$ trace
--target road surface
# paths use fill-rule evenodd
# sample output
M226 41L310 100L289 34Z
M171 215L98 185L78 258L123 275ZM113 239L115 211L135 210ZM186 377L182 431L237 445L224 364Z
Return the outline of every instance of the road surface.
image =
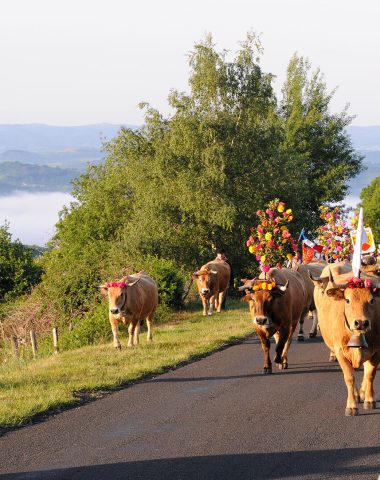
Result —
M101 399L57 415L44 422L9 432L0 438L0 479L82 479L198 479L266 479L349 479L378 480L380 473L380 409L364 412L361 404L358 417L344 417L346 390L339 366L328 362L329 353L320 338L298 343L294 341L289 352L289 369L265 376L261 374L263 357L258 340L253 337L245 341L178 369L111 394ZM375 384L376 397L380 408L380 383L377 377Z

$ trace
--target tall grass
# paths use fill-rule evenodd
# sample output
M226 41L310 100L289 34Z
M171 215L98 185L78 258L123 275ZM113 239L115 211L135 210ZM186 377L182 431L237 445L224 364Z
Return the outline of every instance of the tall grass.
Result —
M154 339L152 344L146 344L145 333L140 334L140 346L126 349L126 335L122 340L122 350L115 350L110 342L87 346L36 360L13 360L0 367L0 426L6 427L21 425L39 414L61 407L74 404L86 398L96 397L107 391L141 378L147 375L160 373L169 367L174 367L196 356L203 355L252 332L251 324L246 306L237 301L229 303L231 310L208 317L202 317L200 306L198 311L175 314L168 324L158 325L154 330Z

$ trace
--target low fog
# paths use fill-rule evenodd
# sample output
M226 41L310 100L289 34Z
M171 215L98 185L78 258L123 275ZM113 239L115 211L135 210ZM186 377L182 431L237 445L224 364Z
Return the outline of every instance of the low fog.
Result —
M58 192L52 192L50 193L16 193L11 196L0 197L0 225L3 226L6 220L9 224L9 230L12 235L13 240L19 239L23 244L43 246L50 240L54 233L56 224L59 218L58 214L62 209L64 205L68 205L73 199L70 194Z

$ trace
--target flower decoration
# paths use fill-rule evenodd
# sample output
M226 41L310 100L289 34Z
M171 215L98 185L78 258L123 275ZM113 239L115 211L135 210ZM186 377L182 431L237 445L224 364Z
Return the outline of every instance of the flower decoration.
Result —
M352 252L352 244L349 232L349 224L347 218L347 212L339 207L330 208L330 207L322 205L320 208L320 217L325 223L321 226L317 228L317 243L323 247L323 252L326 257L331 257L335 260L339 261L348 258Z
M105 284L105 288L113 288L111 287L118 288L124 288L126 287L126 283L124 282L108 282Z
M270 281L261 281L252 287L252 290L255 291L262 290L266 290L270 291L276 287L276 284L274 280Z
M355 277L351 277L347 279L347 287L350 288L372 288L372 285L369 279L363 279Z
M259 210L255 213L259 218L257 226L250 228L250 236L246 242L249 252L255 256L260 265L260 270L265 273L269 271L271 267L277 264L293 258L294 253L297 249L297 244L290 233L288 224L293 220L293 213L291 209L286 209L285 203L277 199L270 201L265 209Z

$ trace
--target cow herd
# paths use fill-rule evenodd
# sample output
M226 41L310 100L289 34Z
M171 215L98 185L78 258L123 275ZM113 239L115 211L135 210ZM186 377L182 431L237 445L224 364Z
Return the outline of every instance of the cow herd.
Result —
M376 265L363 267L359 279L353 275L351 264L347 261L331 264L321 261L314 261L308 264L300 265L297 269L273 268L253 279L243 279L239 291L244 292L242 301L247 302L254 327L261 343L264 354L263 374L272 374L272 363L270 355L271 337L275 340L275 350L274 361L280 369L288 369L288 352L294 333L299 325L298 340L303 340L303 323L308 314L313 316L313 324L309 337L315 337L318 323L324 342L330 350L330 361L337 360L342 370L347 388L346 416L358 415L358 401L363 400L365 409L376 408L373 385L377 367L380 362L380 281ZM157 284L143 271L114 282L107 283L99 287L109 300L109 318L112 328L115 348L120 348L118 321L128 324L128 347L138 344L140 323L146 319L148 329L147 340L152 342L152 323L158 300ZM212 315L214 308L219 313L228 288L231 272L230 264L222 260L216 259L205 264L193 274L203 306L203 315ZM356 388L354 372L364 365L364 374L360 389Z

